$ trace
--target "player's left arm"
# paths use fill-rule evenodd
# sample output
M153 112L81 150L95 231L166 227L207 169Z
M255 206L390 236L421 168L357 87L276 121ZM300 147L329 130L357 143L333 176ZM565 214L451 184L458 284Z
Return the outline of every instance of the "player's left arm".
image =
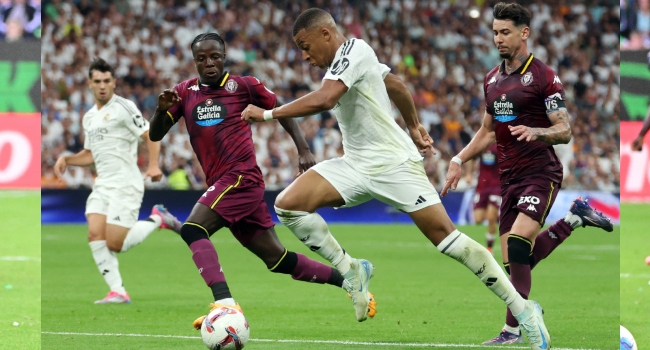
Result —
M433 144L433 140L424 126L420 123L412 96L408 89L402 80L392 73L388 73L383 80L389 97L397 107L401 114L407 126L410 136L420 152L424 153L427 149L431 150L433 154L436 154Z
M299 156L299 171L298 176L305 172L310 168L316 164L316 160L310 149L303 132L296 120L291 118L284 118L278 120L287 133L290 135L297 148ZM278 99L276 103L276 108L277 108L283 105Z
M522 125L514 126L509 126L512 135L518 136L517 141L525 140L528 142L536 140L542 141L552 145L559 144L565 144L569 142L572 136L571 129L569 122L569 116L566 108L563 107L556 110L547 110L547 115L552 125L550 128L532 128Z
M340 80L332 80L326 79L318 90L312 92L290 103L266 111L256 106L249 104L241 114L243 121L256 121L258 122L273 119L292 118L312 115L333 109L336 105L341 97L348 91L348 87ZM265 118L265 111L267 117Z
M559 78L554 71L548 69L545 73L545 77L547 81L540 93L547 97L544 100L547 117L553 126L546 128L532 128L522 125L512 126L508 126L513 136L517 136L518 141L526 140L528 142L537 140L545 142L552 145L559 144L567 144L571 139L572 135L568 112L566 108L564 97L564 92Z
M149 130L146 130L140 137L147 142L147 148L149 155L148 167L145 173L144 178L150 177L153 182L157 182L161 180L162 176L163 175L159 165L159 159L161 146L161 142L157 141L152 141L149 136Z

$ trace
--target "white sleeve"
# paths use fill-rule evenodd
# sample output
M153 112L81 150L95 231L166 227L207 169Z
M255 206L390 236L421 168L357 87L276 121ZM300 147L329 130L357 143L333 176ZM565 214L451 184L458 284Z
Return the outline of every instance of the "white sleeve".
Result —
M387 65L383 64L380 63L380 71L382 75L382 79L385 79L388 74L389 74L391 70Z
M90 150L90 142L89 138L87 121L88 119L86 118L87 114L86 113L83 117L82 122L84 137L84 149Z
M367 71L371 69L378 69L379 63L375 54L371 47L365 41L358 39L352 39L345 42L340 49L340 51L335 58L334 62L328 70L323 79L334 80L341 80L349 89L362 78Z
M131 133L137 137L140 137L145 131L149 130L149 122L144 118L143 118L142 114L137 107L132 101L126 100L121 100L125 103L122 104L125 110L124 124Z

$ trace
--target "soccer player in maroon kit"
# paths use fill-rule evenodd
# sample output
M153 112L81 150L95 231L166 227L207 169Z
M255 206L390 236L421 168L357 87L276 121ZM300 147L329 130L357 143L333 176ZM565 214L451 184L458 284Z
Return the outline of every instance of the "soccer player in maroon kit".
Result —
M487 234L486 232L487 249L493 254L493 246L496 235L499 207L501 203L501 192L499 172L497 160L497 146L495 142L487 148L475 161L478 164L479 172L474 198L474 218L476 223L479 224L486 220L488 221ZM504 256L504 262L508 260L505 257L508 252L502 252Z
M451 188L455 189L461 174L460 165L466 160L472 159L496 140L500 175L502 200L500 218L501 247L506 253L504 263L514 286L524 298L528 298L531 287L531 269L549 254L571 234L572 230L580 226L595 226L611 232L613 227L610 221L580 198L575 200L567 216L540 233L542 227L560 188L563 175L562 166L551 145L568 143L572 137L562 84L557 74L549 67L529 53L526 41L530 33L530 12L519 4L498 3L493 10L493 27L494 41L504 61L486 75L484 83L486 110L482 126L468 145L451 160L442 196ZM508 311L504 328L497 338L489 340L483 344L507 344L523 342L516 319Z
M225 43L217 33L204 33L196 37L191 45L194 61L199 77L183 81L172 89L165 90L159 97L157 109L151 121L150 139L158 142L180 118L184 117L192 146L205 173L209 188L201 197L181 229L181 236L193 252L193 259L201 275L212 291L215 303L211 305L212 309L226 305L242 310L232 297L221 268L215 248L209 238L215 231L227 226L241 244L262 259L271 272L289 274L297 280L345 287L343 276L335 269L296 253L287 251L277 238L268 208L263 199L265 184L256 160L250 124L241 120L241 112L251 103L269 110L280 105L275 95L254 77L232 75L224 71ZM300 153L300 171L304 172L316 163L297 123L290 119L279 121L293 139ZM373 317L376 312L374 299L369 305L368 316ZM194 321L194 327L200 329L204 316Z

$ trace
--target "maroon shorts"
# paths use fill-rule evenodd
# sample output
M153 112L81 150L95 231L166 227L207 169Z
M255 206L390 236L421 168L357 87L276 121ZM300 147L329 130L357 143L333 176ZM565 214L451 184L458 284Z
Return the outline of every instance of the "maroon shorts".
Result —
M539 177L529 177L521 181L502 186L502 202L500 210L500 220L499 224L500 236L510 231L520 211L539 223L542 227L546 219L560 189L561 184Z
M475 192L474 197L474 209L487 209L488 205L492 205L499 208L501 203L501 189L499 185L495 187L484 188L479 191Z
M264 193L264 188L260 184L255 181L249 180L243 175L235 173L230 173L222 177L202 195L198 202L207 206L213 210L229 223L229 228L234 236L243 246L247 246L252 240L270 228L274 226L272 219L267 206L263 199Z

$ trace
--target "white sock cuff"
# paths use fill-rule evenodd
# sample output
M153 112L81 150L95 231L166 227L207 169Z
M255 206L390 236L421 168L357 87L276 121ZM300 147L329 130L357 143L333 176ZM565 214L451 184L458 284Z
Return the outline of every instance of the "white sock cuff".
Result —
M148 218L154 221L154 224L155 222L157 226L160 226L163 220L162 219L159 215L152 215Z
M503 328L505 330L510 333L519 335L520 334L519 327L512 327L506 324L505 324Z
M282 209L274 205L274 209L279 218L285 217L286 218L294 217L305 216L309 214L308 212L300 211L288 210Z
M438 249L441 253L445 253L452 249L452 246L458 243L459 237L462 241L462 236L466 236L465 235L456 229L456 230L452 231L437 247Z
M91 251L95 251L104 248L106 248L106 240L97 240L93 241L90 241L89 244Z

